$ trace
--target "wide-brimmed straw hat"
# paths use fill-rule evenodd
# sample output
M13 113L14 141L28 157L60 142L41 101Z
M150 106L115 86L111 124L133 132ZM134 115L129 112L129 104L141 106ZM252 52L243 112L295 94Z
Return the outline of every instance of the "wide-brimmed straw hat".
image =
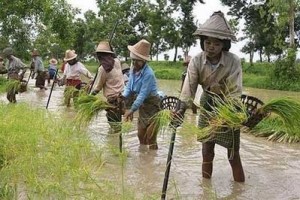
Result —
M59 62L54 58L53 58L49 60L49 63L55 65Z
M130 45L128 45L128 48L131 53L135 55L134 56L130 55L131 58L135 58L133 57L135 56L143 60L150 61L150 53L151 45L147 40L143 39L139 41L139 42L132 46Z
M114 54L114 53L111 48L109 42L105 41L101 41L98 45L96 51L98 53L109 53Z
M121 66L122 71L123 70L130 69L130 66L126 63L122 63Z
M9 47L8 47L3 50L3 54L6 56L13 55L13 49Z
M211 17L196 30L193 34L193 35L200 36L205 36L217 38L223 40L231 40L236 41L236 38L229 24L225 18L223 13L220 11L216 11L218 12L214 12Z
M71 49L67 50L66 49L64 61L69 61L75 59L77 57L77 53L76 55L75 50L69 50Z
M31 56L39 56L40 55L38 50L36 49L35 49L31 52Z

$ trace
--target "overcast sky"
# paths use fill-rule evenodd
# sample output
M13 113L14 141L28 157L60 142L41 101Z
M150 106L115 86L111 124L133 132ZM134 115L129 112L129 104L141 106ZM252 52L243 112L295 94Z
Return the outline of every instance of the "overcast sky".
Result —
M214 11L218 11L220 10L225 13L226 18L229 20L231 18L226 15L226 14L228 10L228 7L222 6L220 2L220 0L205 0L206 4L203 4L197 3L194 8L194 12L195 20L198 20L199 23L204 23L210 16ZM67 0L72 6L81 9L82 14L83 13L90 9L96 12L98 12L98 11L95 0ZM232 47L231 47L230 51L238 55L239 57L249 59L249 56L244 54L240 52L240 50L246 42L238 42L236 43L232 43ZM196 55L197 53L201 51L199 45L196 46L191 48L190 53L188 53L192 56ZM174 55L174 51L169 51L170 57L172 60ZM182 55L182 52L181 51L178 53ZM197 45L201 42L197 41ZM241 32L238 36L239 37L241 36ZM161 55L160 58L163 58L163 55Z

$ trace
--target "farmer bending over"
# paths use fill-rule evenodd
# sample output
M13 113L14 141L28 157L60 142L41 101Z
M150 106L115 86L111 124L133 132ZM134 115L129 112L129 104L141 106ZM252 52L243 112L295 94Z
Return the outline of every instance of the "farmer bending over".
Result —
M82 83L81 76L82 75L88 78L89 78L90 82L92 82L93 78L91 74L82 63L77 60L77 55L74 50L68 50L65 52L65 56L64 61L67 62L64 69L63 77L59 82L59 86L65 85L70 87L66 87L64 94L65 94L65 100L64 102L67 107L69 107L71 98L73 98L73 102L75 100L78 95L78 93ZM67 95L66 93L72 93L71 95ZM72 92L73 88L75 90ZM71 90L71 92L69 91L67 90Z
M16 80L21 81L23 78L26 71L26 65L18 58L13 55L13 49L8 47L9 48L5 48L3 51L4 56L8 59L8 63L7 67L8 71L8 79L11 80ZM14 89L9 89L11 90L7 91L7 99L12 103L16 103L16 94L18 94L18 91Z
M124 83L121 65L119 59L115 58L115 53L111 49L110 44L106 41L101 41L98 46L96 50L97 57L100 63L100 67L98 69L98 73L97 78L95 81L95 88L92 93L94 95L98 93L103 89L103 94L109 104L110 104L114 107L106 110L107 111L106 116L108 121L111 128L110 133L116 133L121 131L122 109L122 102L118 102L118 98L124 90Z
M149 145L149 149L158 149L157 142L157 136L158 130L155 123L151 118L160 111L160 99L157 87L156 78L153 71L149 65L148 67L147 61L150 61L150 53L151 43L143 39L131 47L129 44L128 48L130 52L130 57L133 64L133 68L130 72L129 80L127 84L123 93L123 96L127 99L132 97L134 100L129 110L127 110L124 116L126 120L133 120L133 113L138 110L139 111L138 126L138 138L141 145Z

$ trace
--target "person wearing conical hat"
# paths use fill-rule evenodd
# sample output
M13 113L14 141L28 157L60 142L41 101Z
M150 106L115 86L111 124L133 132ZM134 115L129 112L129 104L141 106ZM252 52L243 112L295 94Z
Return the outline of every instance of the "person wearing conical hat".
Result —
M95 88L93 88L92 94L98 94L102 89L104 97L107 99L107 102L112 105L112 108L106 109L107 112L106 115L108 122L111 128L109 133L116 133L121 131L121 123L123 111L121 108L122 106L118 105L121 103L118 98L122 93L124 89L124 83L121 65L119 59L115 58L115 54L112 50L109 42L105 41L100 41L97 47L96 52L97 57L100 63L100 65L98 69L97 78L95 81Z
M82 80L82 76L88 78L90 83L93 81L93 77L87 68L77 59L77 55L75 51L68 49L70 50L66 50L64 60L66 64L64 68L63 77L58 82L60 86L64 85L74 87L77 89L80 89L83 82ZM73 102L75 100L78 95L78 91L74 92L72 97L70 98L65 98L64 102L67 107L71 106L70 105L71 98L73 98ZM65 92L65 94L68 90L66 86Z
M128 83L130 70L130 66L126 63L125 62L121 64L123 76L125 85Z
M203 24L198 28L194 35L199 36L202 52L193 57L189 63L187 71L187 75L184 82L180 97L181 103L180 108L177 114L183 116L190 99L194 99L198 84L202 86L203 92L200 99L200 104L203 109L200 113L198 125L202 128L208 126L209 120L212 116L208 115L206 111L212 111L217 105L213 102L217 98L225 99L228 98L235 98L239 100L242 92L242 71L240 59L234 54L229 52L231 45L231 41L237 40L236 39L229 25L222 12L218 11L213 13L211 17ZM240 130L231 128L224 127L208 139L198 138L202 143L202 155L203 159L202 166L202 174L203 178L211 178L213 170L214 148L216 143L226 148L228 157L232 170L234 180L238 182L245 182L245 177L239 153L240 141Z
M35 87L37 87L41 89L47 90L46 86L45 88L45 83L47 76L47 72L44 67L43 61L38 50L36 49L35 49L31 52L33 67L34 65L34 74L36 74L36 78Z
M48 84L50 84L50 80L55 80L53 79L57 80L56 79L55 75L56 77L57 65L58 61L54 58L51 58L49 61L48 72L49 76L48 77Z
M9 47L8 47L3 50L3 54L8 61L7 63L8 79L11 80L16 80L21 81L23 78L26 71L26 66L20 59L15 56L14 55L13 49ZM16 103L16 94L18 94L18 91L16 91L13 89L8 91L7 92L7 97L8 101L12 103Z
M124 117L127 120L132 120L134 112L139 111L138 126L138 137L141 147L145 145L149 145L149 149L153 149L154 150L158 149L157 140L157 136L158 130L156 125L153 119L153 116L160 111L160 98L158 92L157 84L155 75L152 69L147 62L150 61L150 52L151 44L147 40L143 39L137 43L133 46L129 45L128 48L130 52L130 57L132 61L133 68L131 69L128 84L127 84L123 93L124 98L127 99L133 98L134 99L131 105L130 109L125 112Z
M4 60L0 55L0 74L2 74L2 75L7 73L8 72L5 66Z

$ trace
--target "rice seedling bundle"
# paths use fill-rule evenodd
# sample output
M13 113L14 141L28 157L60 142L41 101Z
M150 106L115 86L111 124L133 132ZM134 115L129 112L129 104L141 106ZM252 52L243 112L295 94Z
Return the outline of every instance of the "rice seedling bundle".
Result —
M13 91L17 92L18 91L20 90L21 85L20 81L16 80L9 80L6 84L6 92Z
M283 124L288 131L291 132L299 131L300 125L299 123L300 119L300 103L295 100L291 99L292 98L282 97L284 98L280 98L274 99L267 103L257 110L258 113L264 113L262 114L269 113L273 113L279 116L283 122Z
M92 95L82 95L78 97L78 98L75 105L76 110L78 111L76 117L75 116L76 121L86 123L90 122L94 116L95 116L101 111L112 107L111 105L102 99L96 96Z

